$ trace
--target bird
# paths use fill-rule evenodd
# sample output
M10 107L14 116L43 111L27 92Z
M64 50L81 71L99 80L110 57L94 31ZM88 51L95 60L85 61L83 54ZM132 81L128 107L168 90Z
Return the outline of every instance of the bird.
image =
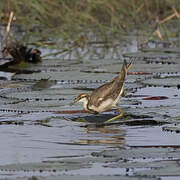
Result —
M113 108L119 109L120 115L114 117L106 121L107 122L111 122L117 119L122 117L124 114L123 110L117 105L119 102L122 96L124 89L124 85L127 74L132 65L133 61L132 59L128 65L125 59L124 61L120 72L115 78L101 86L96 89L90 94L86 93L82 93L77 96L72 103L72 105L78 102L82 102L83 104L84 109L88 112L94 114L98 114L109 110Z

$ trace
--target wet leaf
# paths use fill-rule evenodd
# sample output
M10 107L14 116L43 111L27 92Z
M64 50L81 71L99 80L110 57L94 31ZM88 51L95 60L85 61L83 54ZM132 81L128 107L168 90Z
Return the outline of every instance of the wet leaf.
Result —
M154 96L152 97L146 97L142 99L144 100L164 100L169 98L165 96Z

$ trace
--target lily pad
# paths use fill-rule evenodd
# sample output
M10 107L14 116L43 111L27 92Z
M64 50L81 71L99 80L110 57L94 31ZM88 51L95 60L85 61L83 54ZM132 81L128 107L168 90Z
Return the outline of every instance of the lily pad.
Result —
M171 132L180 133L180 126L179 125L177 126L166 126L162 128L163 131L167 131Z
M136 52L134 53L129 53L123 54L124 57L128 57L130 58L134 57L144 59L178 59L180 58L180 54L176 54L161 52Z
M162 53L160 52L167 53L171 53L180 54L180 49L175 47L171 48L159 48L155 47L157 48L142 48L141 51L146 52L153 52Z
M166 149L168 148L153 148L155 147L149 148L151 147L144 148L138 147L140 148L121 149L117 150L106 150L101 152L93 153L92 155L97 157L102 156L102 157L111 158L115 157L120 159L121 160L133 160L139 161L142 159L165 159L163 160L170 158L179 158L179 154L180 150L178 149L177 148L175 152L174 149L175 148ZM147 163L147 167L149 167L148 165Z
M143 175L150 176L180 176L180 174L179 167L173 166L175 167L170 167L158 169L146 170L137 172L136 175L145 176Z
M159 78L149 79L142 81L145 85L156 86L172 87L177 87L177 85L178 85L180 81L180 77L170 77L166 78Z

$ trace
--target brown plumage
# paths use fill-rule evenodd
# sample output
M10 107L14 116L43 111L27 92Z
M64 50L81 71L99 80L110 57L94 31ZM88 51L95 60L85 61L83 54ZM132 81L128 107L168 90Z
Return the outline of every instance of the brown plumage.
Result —
M119 102L123 92L123 90L125 79L127 75L127 73L131 66L133 61L131 61L131 63L127 65L126 61L124 61L121 71L118 76L117 76L109 82L99 87L93 91L91 95L86 94L88 93L83 93L78 96L74 101L74 103L79 102L83 102L84 104L84 109L92 113L100 113L108 110L112 108L112 107L116 107L117 109L117 103Z

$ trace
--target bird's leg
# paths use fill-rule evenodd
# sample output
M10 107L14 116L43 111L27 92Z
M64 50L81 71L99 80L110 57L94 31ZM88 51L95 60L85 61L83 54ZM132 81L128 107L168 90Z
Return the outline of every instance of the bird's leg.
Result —
M124 113L122 109L119 108L121 107L115 106L118 110L119 110L120 114L106 121L107 122L111 122L122 117L123 117Z

